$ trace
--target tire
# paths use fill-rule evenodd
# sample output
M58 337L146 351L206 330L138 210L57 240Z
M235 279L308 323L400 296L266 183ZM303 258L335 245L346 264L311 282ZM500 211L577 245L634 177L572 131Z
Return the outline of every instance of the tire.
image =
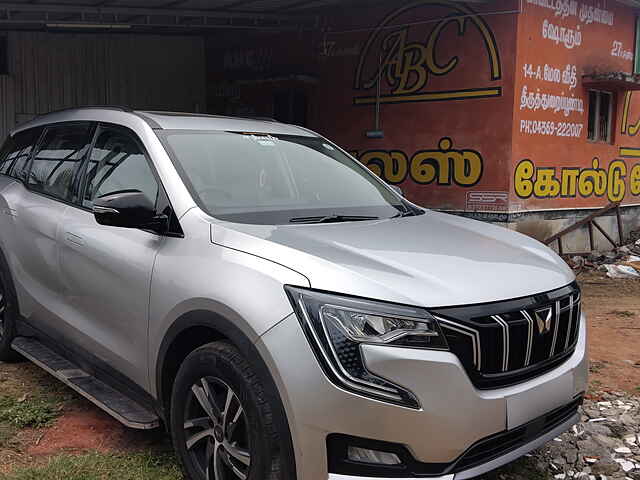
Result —
M21 359L20 355L11 348L11 344L16 335L16 325L15 320L18 315L17 300L10 275L5 265L1 253L0 255L0 361L7 362L13 362Z
M265 391L257 375L242 354L231 344L224 342L215 342L199 348L188 356L180 368L175 381L172 394L170 423L173 443L181 461L186 477L192 480L285 480L282 468L282 458L279 435L274 424L273 408L266 399Z

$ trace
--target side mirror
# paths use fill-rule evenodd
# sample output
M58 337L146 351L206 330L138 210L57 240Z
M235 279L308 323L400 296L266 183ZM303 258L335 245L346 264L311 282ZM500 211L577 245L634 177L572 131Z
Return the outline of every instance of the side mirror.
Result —
M395 185L390 185L391 188L399 195L403 197L404 197L404 193L402 189L399 186Z
M151 230L162 234L167 225L167 217L164 215L157 215L154 206L145 194L137 190L125 190L106 195L98 198L94 200L93 209L94 216L98 224L116 227Z

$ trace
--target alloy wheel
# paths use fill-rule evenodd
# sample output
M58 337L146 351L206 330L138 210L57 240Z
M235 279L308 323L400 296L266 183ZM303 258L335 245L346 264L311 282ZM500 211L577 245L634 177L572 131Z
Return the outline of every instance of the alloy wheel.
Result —
M220 379L213 377L205 377L192 386L186 406L184 426L186 443L186 449L205 480L247 480L250 469L251 461L249 434L249 426L246 413L239 398L230 386Z

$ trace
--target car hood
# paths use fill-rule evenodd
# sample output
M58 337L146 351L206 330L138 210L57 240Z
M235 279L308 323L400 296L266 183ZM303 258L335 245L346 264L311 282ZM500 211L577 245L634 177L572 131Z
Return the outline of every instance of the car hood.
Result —
M323 224L273 226L220 223L211 224L212 241L217 244L262 257L297 271L308 278L312 288L327 291L425 307L442 307L504 300L549 291L567 285L575 279L573 272L553 251L535 240L502 227L428 210L424 215L372 221Z

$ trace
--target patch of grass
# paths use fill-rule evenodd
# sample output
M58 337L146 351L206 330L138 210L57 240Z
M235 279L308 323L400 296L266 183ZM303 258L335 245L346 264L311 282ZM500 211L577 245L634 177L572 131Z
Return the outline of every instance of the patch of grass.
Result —
M78 456L70 455L61 455L53 458L46 464L41 466L18 469L4 477L5 480L105 480L109 479L128 480L181 480L182 475L174 457L166 454L155 455L147 453L126 455L90 453Z
M48 399L26 397L18 399L8 396L4 396L0 398L0 422L9 424L18 428L24 428L29 427L40 428L48 426L60 413L60 406L54 402Z
M17 432L17 428L12 425L4 423L0 423L0 449L13 448L17 443L15 436Z
M614 310L607 313L610 315L614 315L620 317L630 318L635 316L635 313L630 311L622 310Z

